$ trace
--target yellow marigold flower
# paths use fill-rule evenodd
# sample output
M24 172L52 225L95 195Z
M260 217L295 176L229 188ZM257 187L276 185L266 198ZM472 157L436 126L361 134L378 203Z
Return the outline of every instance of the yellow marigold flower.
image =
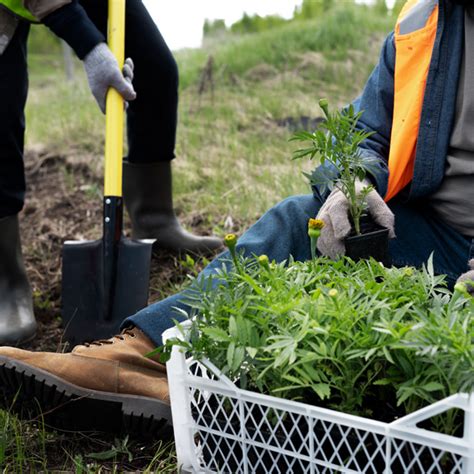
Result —
M266 268L269 266L269 259L267 255L263 254L258 257L258 260L259 264Z
M328 295L333 298L337 296L338 294L338 290L333 288L329 290Z
M321 229L324 227L324 221L320 219L314 219L310 218L308 222L308 236L313 239L313 238L318 239L321 233Z
M310 218L308 222L308 229L316 229L321 230L325 225L324 221L321 219L316 219Z
M235 234L227 234L224 238L224 242L227 248L231 249L235 248L237 242L237 238Z
M413 276L413 268L411 267L406 267L403 272L405 276L409 277Z

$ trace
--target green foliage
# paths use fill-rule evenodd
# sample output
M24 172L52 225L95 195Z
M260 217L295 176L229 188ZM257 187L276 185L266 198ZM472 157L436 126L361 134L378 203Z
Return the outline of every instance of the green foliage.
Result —
M374 174L379 164L376 159L361 153L360 145L375 132L366 131L356 126L363 112L356 113L352 105L341 111L330 113L327 100L321 98L320 105L324 113L325 117L318 130L311 132L297 132L291 140L296 141L310 142L309 147L297 150L294 154L294 159L299 159L304 157L319 158L321 165L310 174L305 174L309 179L311 184L320 187L324 193L326 189L338 189L345 195L349 204L349 212L353 222L356 234L360 234L360 219L367 209L366 199L369 192L373 190L372 186L364 186L359 192L358 183L364 180L367 173Z
M225 43L220 42L206 51L184 51L177 54L178 63L180 68L180 82L182 87L186 87L198 80L203 66L207 60L208 54L212 54L217 69L225 68L226 74L240 77L248 70L263 63L271 65L279 70L287 70L298 64L300 54L312 51L323 53L332 59L344 60L352 58L347 50L366 50L368 44L367 35L379 32L388 32L393 25L393 20L388 16L379 16L373 10L354 5L336 6L323 16L306 21L290 21L278 27L264 31L256 35L230 35ZM331 82L334 78L324 78Z
M459 392L471 392L474 388L474 300L457 292L452 296L444 287L444 276L434 276L431 260L421 271L410 268L385 268L374 260L356 262L344 258L335 262L325 258L308 261L261 265L256 258L240 258L240 265L223 267L216 276L200 282L186 302L190 305L190 328L186 340L169 341L163 350L165 359L174 343L182 346L197 359L208 359L243 388L334 408L349 413L389 419L410 412L444 397ZM373 413L375 399L380 412Z
M33 421L23 421L9 411L0 410L0 467L3 473L49 473L66 472L70 473L135 472L169 474L177 472L176 457L173 443L169 441L143 440L124 438L114 440L104 433L76 433L54 432L47 428L41 415Z
M293 18L296 19L305 19L303 20L311 19L322 16L322 15L327 13L335 4L335 0L303 0L302 4L295 8Z
M230 28L225 25L225 21L221 19L212 20L206 19L203 26L203 38L221 37L225 34L230 33L239 35L253 33L259 33L279 27L287 23L304 20L312 20L326 16L337 4L334 0L304 0L300 6L295 7L292 19L287 20L277 15L269 15L262 17L259 14L249 15L245 11L241 19L232 24ZM385 15L389 12L384 0L378 0L374 8L375 13ZM346 9L354 6L354 0L345 0L344 7Z
M64 74L59 63L59 71L52 82L51 87L47 88L43 86L41 92L42 101L36 101L34 95L30 95L26 111L28 127L26 132L27 138L36 143L44 143L48 138L50 147L65 146L69 148L75 147L85 151L95 151L101 154L103 149L105 124L104 117L100 112L91 94L86 81L77 81L77 83L67 83L64 79ZM44 84L44 79L37 77L31 79L32 85L35 81ZM79 78L83 78L82 70Z
M40 418L37 423L24 424L14 415L8 411L0 410L0 465L4 472L40 472L45 470L46 466L46 445L51 436L45 432L43 420Z
M179 259L179 264L189 275L197 276L202 269L211 262L204 256L195 257L193 258L190 254L186 254L184 259Z
M227 32L227 28L224 19L217 19L213 20L205 19L203 27L203 34L204 38L218 36L222 34Z
M118 456L125 455L129 462L133 462L133 455L128 446L129 438L127 435L124 439L115 439L114 442L109 449L98 452L90 453L85 457L96 460L101 461L115 460Z
M28 42L28 49L29 53L38 54L54 54L61 55L61 46L59 38L52 33L49 29L42 25L33 25L30 30Z
M247 33L256 33L264 31L278 27L282 25L288 21L277 15L273 15L262 17L258 15L249 16L248 14L244 13L242 19L233 24L230 29L232 33L246 34Z

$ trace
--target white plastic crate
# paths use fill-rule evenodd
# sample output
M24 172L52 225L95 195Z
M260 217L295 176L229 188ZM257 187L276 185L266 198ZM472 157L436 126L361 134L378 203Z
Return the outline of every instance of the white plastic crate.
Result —
M441 473L474 474L474 395L460 394L452 396L393 422L386 423L239 389L210 362L201 363L186 357L182 350L175 345L167 369L178 464L183 473L275 474L306 473L317 474L344 473L403 474L436 474ZM464 437L460 438L429 431L418 427L419 423L453 408L464 410ZM164 339L179 337L179 332L173 328L164 333Z

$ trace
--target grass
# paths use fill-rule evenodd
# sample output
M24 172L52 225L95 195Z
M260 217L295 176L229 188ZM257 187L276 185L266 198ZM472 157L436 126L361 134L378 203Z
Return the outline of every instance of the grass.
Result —
M55 472L93 473L118 472L136 472L168 474L176 473L176 462L173 444L159 440L132 440L127 437L116 438L96 433L69 433L53 431L43 424L42 418L31 422L21 421L8 411L0 410L0 467L4 473Z
M280 123L288 118L319 117L318 99L325 96L335 105L342 106L358 94L376 61L383 36L393 24L393 19L379 16L365 7L339 8L318 20L291 23L263 33L231 38L223 44L215 45L206 50L187 50L176 53L181 76L177 157L174 165L174 184L175 206L180 216L199 215L215 233L222 235L230 228L240 234L271 206L289 195L310 192L305 179L301 176L302 164L290 160L295 146L287 141L294 132ZM41 147L65 157L87 159L92 168L102 159L104 141L104 120L90 94L82 67L77 61L75 81L68 83L63 74L60 47L53 47L54 54L48 54L49 47L33 48L29 58L30 90L27 108L27 148ZM136 440L102 440L91 434L73 435L51 431L38 420L33 423L21 422L7 411L0 411L0 467L6 472L47 472L58 470L73 472L114 472L133 469L145 446ZM158 442L146 445L147 459L140 461L141 470L164 473L176 471L172 447ZM198 92L201 72L211 54L214 60L213 76L214 94L210 92L210 82L204 92ZM114 453L110 459L98 459L88 455L103 452ZM48 305L48 295L43 295L41 301ZM163 294L172 287L165 282ZM89 197L98 199L96 189ZM127 450L133 454L130 463Z
M216 44L207 51L181 53L178 57L180 61L181 81L183 88L193 84L208 54L212 54L218 68L225 68L226 74L241 76L254 67L263 63L273 65L279 72L298 66L298 54L314 51L322 53L330 60L344 60L351 56L351 50L365 51L372 35L387 32L394 24L393 18L376 16L370 9L363 7L350 7L343 5L319 18L308 21L293 21L281 27L260 33L250 34L243 37L233 36L223 45Z

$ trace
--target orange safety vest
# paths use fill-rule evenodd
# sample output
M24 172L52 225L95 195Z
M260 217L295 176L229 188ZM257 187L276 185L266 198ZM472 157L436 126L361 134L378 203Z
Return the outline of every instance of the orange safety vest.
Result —
M388 201L410 183L413 178L416 148L426 84L437 32L439 5L439 0L408 0L401 12L396 24L394 37L396 53L395 60L394 91L394 105L389 157L388 164L389 171L388 188L384 199Z

